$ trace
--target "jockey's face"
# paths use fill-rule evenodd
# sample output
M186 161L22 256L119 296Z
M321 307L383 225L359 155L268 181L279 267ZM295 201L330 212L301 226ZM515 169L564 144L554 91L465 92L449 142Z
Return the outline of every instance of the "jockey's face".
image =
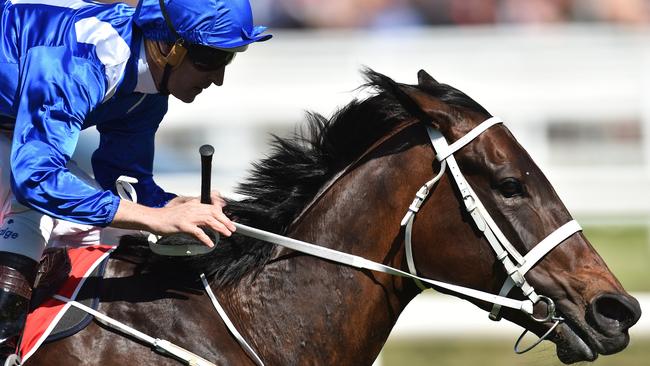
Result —
M223 84L224 76L226 65L211 71L207 71L197 68L189 57L185 57L179 67L173 70L170 75L168 82L169 93L184 102L189 103L193 101L198 94L213 84L220 86Z
M221 51L216 52L207 50L199 49L187 54L177 68L171 70L167 84L167 88L172 95L184 102L189 103L193 101L198 94L213 84L220 86L223 84L225 69L229 61L231 61L233 54ZM152 60L148 53L148 62L156 85L160 84L163 74L163 66ZM170 52L172 45L159 41L158 45L162 54L166 54ZM197 60L190 58L191 53ZM223 56L222 59L214 56Z

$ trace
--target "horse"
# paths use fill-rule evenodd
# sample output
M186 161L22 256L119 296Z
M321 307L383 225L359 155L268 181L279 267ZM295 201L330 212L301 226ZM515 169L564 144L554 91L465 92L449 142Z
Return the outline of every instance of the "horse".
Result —
M347 266L236 234L221 240L213 252L192 257L172 258L150 254L144 238L126 237L110 258L98 295L101 301L98 310L143 332L164 338L218 365L254 365L254 361L233 338L213 308L196 275L202 272L238 330L266 365L370 365L375 360L404 307L423 290L410 279ZM362 257L408 271L404 234L400 222L419 187L441 169L424 127L435 127L449 142L458 140L491 116L482 106L461 91L437 81L421 69L416 85L398 83L386 76L366 68L364 73L371 96L353 100L330 118L314 113L308 114L308 128L290 138L274 138L272 154L255 164L250 176L237 190L245 199L228 201L227 213L234 221ZM578 231L549 252L525 276L539 293L553 300L565 320L550 332L549 339L556 344L558 358L567 365L622 351L629 342L628 329L638 321L641 312L638 302L627 293L583 234ZM525 252L572 218L542 172L503 124L492 126L454 154L466 177L499 227L519 252ZM508 277L488 242L472 223L450 174L444 173L423 203L412 227L412 252L418 275L496 294ZM94 321L77 334L42 346L26 365L179 365L177 360L152 351L149 346ZM523 312L504 307L499 315L540 336L551 329L549 322L538 322ZM492 304L460 294L483 310L491 310ZM512 291L511 298L524 299L523 294ZM546 311L537 303L535 313Z

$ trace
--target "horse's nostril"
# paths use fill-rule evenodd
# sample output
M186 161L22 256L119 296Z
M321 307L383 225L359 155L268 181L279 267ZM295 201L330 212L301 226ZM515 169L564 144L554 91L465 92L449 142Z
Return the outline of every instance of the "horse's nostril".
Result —
M590 305L587 314L587 320L591 326L597 329L608 336L613 336L625 331L633 325L639 320L641 313L640 307L638 303L635 299L620 295L607 294L597 297Z

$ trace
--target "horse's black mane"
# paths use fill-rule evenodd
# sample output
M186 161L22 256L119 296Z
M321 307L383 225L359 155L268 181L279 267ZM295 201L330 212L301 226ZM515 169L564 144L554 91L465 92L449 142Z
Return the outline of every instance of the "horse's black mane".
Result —
M253 169L248 179L238 187L237 192L247 197L239 201L229 200L226 210L227 214L238 222L280 234L286 233L288 227L327 181L357 158L377 140L391 130L396 123L412 116L401 105L394 94L394 81L367 68L364 73L368 82L363 86L373 89L373 95L364 100L354 100L329 119L315 113L309 113L307 129L289 139L273 136L272 151L267 158L253 165ZM124 237L115 256L134 255L145 261L142 270L172 270L176 273L186 273L205 272L207 276L216 276L215 285L226 285L235 283L247 273L261 268L271 257L274 245L235 234L231 238L221 239L216 249L209 254L199 256L169 258L152 255L145 249L146 239L139 237ZM446 84L428 83L423 86L414 86L450 105L461 107L488 114L481 106L463 93ZM177 235L165 239L170 242L189 240L187 236Z

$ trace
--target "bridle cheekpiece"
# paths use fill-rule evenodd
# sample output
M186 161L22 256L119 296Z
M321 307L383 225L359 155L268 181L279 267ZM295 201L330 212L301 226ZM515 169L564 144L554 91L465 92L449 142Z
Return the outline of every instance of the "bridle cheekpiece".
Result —
M461 138L450 145L442 134L430 125L425 126L440 165L440 170L436 176L421 187L401 223L405 230L405 247L407 263L410 273L417 276L411 240L413 223L416 215L424 201L448 168L463 201L466 210L471 216L476 227L484 236L494 251L497 259L501 262L507 274L507 278L498 295L499 300L505 298L513 287L517 286L528 300L522 301L519 308L536 321L542 323L554 321L553 326L535 343L523 350L519 350L519 345L526 331L520 336L515 345L515 352L523 353L533 348L548 336L564 319L557 315L554 300L542 295L538 295L533 286L529 284L524 275L548 253L571 236L582 229L575 219L567 222L545 238L524 256L517 251L499 228L463 175L453 154L491 127L503 122L499 117L490 117ZM533 306L540 302L545 302L547 310L547 315L539 319L533 315ZM503 305L495 300L489 318L496 321L500 320L500 311ZM461 286L457 292L470 297L476 297L464 290L470 290ZM413 279L420 289L427 288L417 279Z

